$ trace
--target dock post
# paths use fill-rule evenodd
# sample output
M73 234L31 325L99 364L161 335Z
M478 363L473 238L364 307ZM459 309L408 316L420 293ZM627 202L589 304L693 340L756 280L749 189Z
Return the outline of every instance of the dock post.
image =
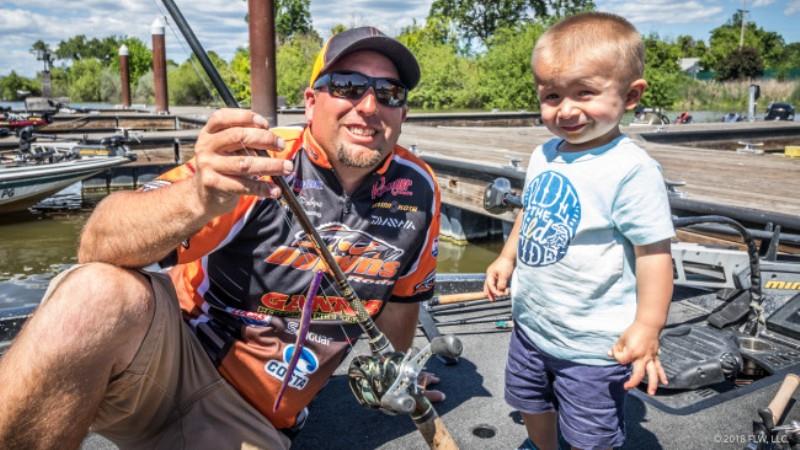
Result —
M275 49L274 0L248 0L249 36L251 72L251 109L265 117L268 121L270 126L277 126L277 111Z
M155 106L155 112L158 114L168 114L168 104L166 52L165 47L165 22L161 17L157 17L151 25L152 43L153 50L152 63L154 82Z
M131 105L130 88L129 71L128 58L129 52L127 46L123 44L119 49L119 59L121 83L121 101L123 108L129 108Z

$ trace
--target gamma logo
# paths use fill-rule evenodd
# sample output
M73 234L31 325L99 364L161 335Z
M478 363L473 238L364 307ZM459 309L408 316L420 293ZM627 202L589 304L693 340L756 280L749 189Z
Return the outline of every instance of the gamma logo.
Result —
M289 386L300 391L307 386L309 380L308 376L318 370L319 366L319 361L317 356L312 351L307 348L303 347L297 364L289 382ZM264 368L266 372L275 378L282 381L288 369L288 364L291 359L296 348L294 344L290 344L284 348L282 355L282 361L276 360L271 360L267 362Z
M575 189L566 177L557 172L545 171L540 174L527 186L523 195L524 214L518 247L518 254L521 261L530 266L546 266L557 262L563 258L576 231L581 218L581 205Z

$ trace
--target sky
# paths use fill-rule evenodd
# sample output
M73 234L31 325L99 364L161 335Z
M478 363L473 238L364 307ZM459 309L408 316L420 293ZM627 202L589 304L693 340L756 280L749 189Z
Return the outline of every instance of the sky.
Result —
M43 67L29 51L35 41L41 39L55 48L60 41L79 34L89 37L137 36L150 46L150 25L157 16L168 15L160 0L1 0L0 8L0 75L6 75L12 70L26 76L32 76ZM644 34L656 33L667 40L684 34L708 42L710 31L728 21L738 8L748 10L747 20L752 21L765 30L779 33L787 43L800 42L800 0L594 0L598 10L615 13L627 18ZM324 37L328 37L333 26L340 23L347 26L374 25L392 36L415 21L423 23L433 0L310 0L313 27ZM246 0L175 0L206 50L213 50L229 61L237 47L247 46ZM178 62L184 61L191 52L180 37L176 27L172 25L166 29L167 57Z

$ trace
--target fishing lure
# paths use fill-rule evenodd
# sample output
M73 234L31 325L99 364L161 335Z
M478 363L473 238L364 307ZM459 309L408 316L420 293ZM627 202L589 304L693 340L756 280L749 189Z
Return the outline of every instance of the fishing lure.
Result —
M279 391L276 397L273 407L273 412L277 411L283 396L289 385L290 381L300 357L309 330L313 308L314 298L320 286L324 273L323 271L317 271L314 276L310 285L302 307L299 327L295 341L295 346Z

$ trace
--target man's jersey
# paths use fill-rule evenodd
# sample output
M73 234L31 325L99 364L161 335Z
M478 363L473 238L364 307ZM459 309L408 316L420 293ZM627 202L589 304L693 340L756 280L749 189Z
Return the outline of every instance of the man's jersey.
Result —
M284 201L243 195L232 211L214 219L178 247L161 265L174 265L170 271L186 319L223 376L279 429L293 426L297 415L324 385L361 332L350 307L328 274L313 301L313 322L297 366L277 412L271 410L295 347L299 312L314 273L325 268L311 242ZM272 129L286 141L286 150L271 156L293 160L295 173L285 178L371 316L379 315L385 302L419 302L432 297L438 248L440 190L429 166L398 145L387 158L351 195L344 192L323 150L315 142L307 129ZM192 161L162 175L144 189L155 188L190 178L195 171Z

